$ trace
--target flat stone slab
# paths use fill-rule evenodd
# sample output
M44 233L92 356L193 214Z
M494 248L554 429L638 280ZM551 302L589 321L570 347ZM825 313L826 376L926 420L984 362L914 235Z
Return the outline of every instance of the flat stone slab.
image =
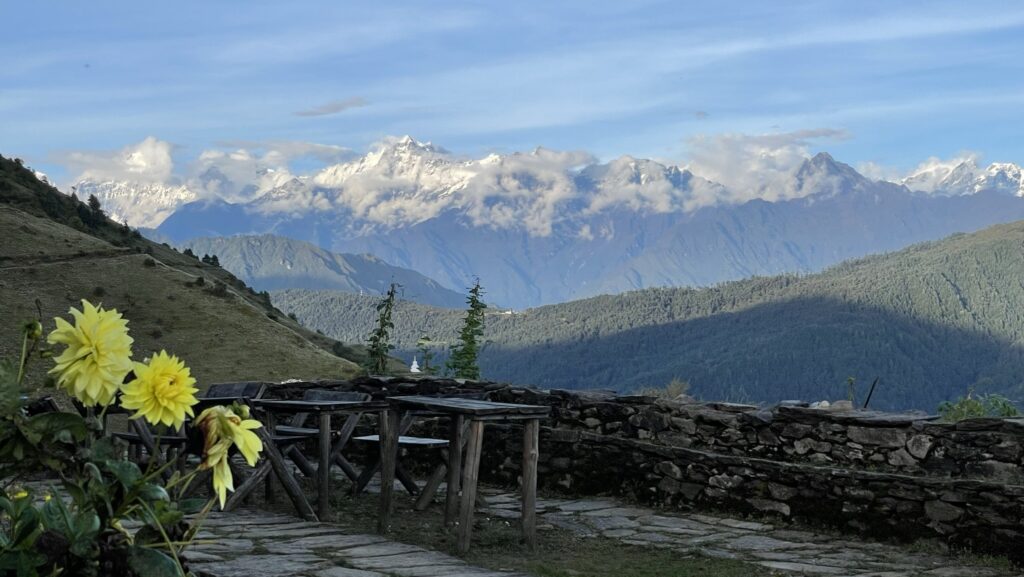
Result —
M376 543L352 547L345 550L344 555L353 558L374 557L393 556L414 553L424 553L429 551L417 546L394 542L386 542Z
M385 574L377 572L355 569L339 567L332 567L332 568L321 570L315 573L316 577L387 577Z
M760 565L777 570L816 575L842 575L847 574L847 570L834 567L810 564L810 563L789 562L771 561L759 562Z
M191 563L192 568L210 573L220 577L251 577L255 575L273 575L279 577L285 577L302 574L326 568L329 562L315 555L300 554L290 555L246 555L219 562L207 563Z

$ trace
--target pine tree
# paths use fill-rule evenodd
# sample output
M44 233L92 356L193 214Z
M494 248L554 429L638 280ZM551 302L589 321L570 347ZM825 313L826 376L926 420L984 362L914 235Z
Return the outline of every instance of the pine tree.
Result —
M455 377L476 380L481 378L480 371L477 362L480 346L484 331L484 312L487 306L481 299L483 291L478 278L473 287L469 289L467 300L467 310L462 329L459 334L458 343L453 346L446 367L450 374Z
M92 228L96 228L105 221L105 214L101 206L99 199L92 193L88 198L89 219L87 222Z
M382 375L386 373L389 352L395 347L390 342L390 332L395 328L391 319L396 299L397 284L392 283L383 300L377 305L378 323L368 340L368 356L365 367L370 374Z
M437 367L432 364L435 354L433 350L434 343L429 336L422 336L417 340L416 345L422 360L420 367L421 372L428 375L433 375L437 373Z

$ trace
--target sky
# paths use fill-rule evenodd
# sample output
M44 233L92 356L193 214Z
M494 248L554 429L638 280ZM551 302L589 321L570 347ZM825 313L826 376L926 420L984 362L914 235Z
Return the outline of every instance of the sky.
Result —
M466 156L543 147L585 151L605 160L624 154L683 163L713 154L724 163L735 141L777 142L809 152L827 150L840 160L880 175L905 171L930 157L949 158L971 150L987 161L1024 162L1020 115L1024 99L1024 4L1013 2L798 2L794 1L472 2L205 1L149 2L55 0L43 2L0 1L6 25L0 39L0 154L19 157L61 181L83 170L84 162L151 137L168 144L177 165L214 150L290 150L289 163L328 162L349 149L361 152L387 136L408 134Z

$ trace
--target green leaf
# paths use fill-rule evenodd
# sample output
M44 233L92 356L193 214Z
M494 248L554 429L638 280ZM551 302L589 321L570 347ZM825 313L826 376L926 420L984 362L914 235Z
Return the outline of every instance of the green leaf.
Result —
M84 440L88 434L88 429L85 421L80 415L66 412L52 412L37 415L26 420L23 430L28 429L39 435L55 435L61 430L67 431L78 441Z
M159 485L151 483L144 484L139 491L139 496L148 501L162 501L166 502L170 500L170 498L165 488Z
M206 504L207 499L201 498L189 498L179 501L178 506L179 510L185 514L195 514L200 512Z
M142 577L183 577L180 568L171 557L157 550L136 546L130 546L128 556L129 567Z
M113 474L123 486L127 489L135 485L141 479L142 474L138 466L134 463L130 461L106 461L105 468Z

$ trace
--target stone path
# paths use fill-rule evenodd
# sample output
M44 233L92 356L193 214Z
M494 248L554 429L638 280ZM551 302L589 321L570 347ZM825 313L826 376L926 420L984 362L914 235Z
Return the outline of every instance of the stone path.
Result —
M284 577L527 577L522 574L495 571L474 567L455 557L414 546L390 541L377 535L355 534L338 525L306 522L290 516L256 511L236 511L231 513L212 513L205 522L196 542L186 554L190 569L214 577L250 577L254 575Z
M673 549L685 554L742 560L772 569L774 575L789 576L886 577L994 577L1017 576L1021 573L970 564L964 560L940 554L917 553L901 547L860 540L851 537L778 527L768 524L704 514L679 514L627 506L610 499L585 499L581 500L538 500L538 511L541 528L545 525L571 530L582 536L601 536L637 546ZM519 517L519 500L515 494L492 494L484 497L489 505L477 514L511 519Z

